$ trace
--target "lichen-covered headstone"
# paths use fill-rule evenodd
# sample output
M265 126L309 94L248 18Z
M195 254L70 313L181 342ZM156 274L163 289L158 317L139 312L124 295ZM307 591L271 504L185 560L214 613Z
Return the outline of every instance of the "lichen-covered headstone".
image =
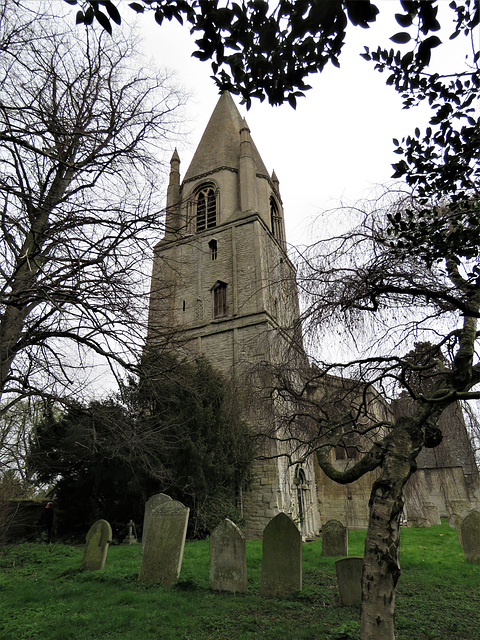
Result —
M138 580L143 583L150 584L158 583L168 587L179 577L181 567L188 521L189 509L174 499L153 507L150 516Z
M471 563L480 564L480 511L475 510L465 517L461 524L461 538L466 561Z
M351 556L336 561L335 564L337 580L341 601L343 606L352 606L360 604L362 599L362 593L361 582L363 563L363 557L359 556Z
M145 508L143 525L142 534L142 554L144 549L151 514L154 508L168 501L173 499L169 496L163 493L159 493L150 497L145 504Z
M340 522L336 520L330 520L323 526L322 533L322 555L327 557L338 556L347 556L347 531L345 526Z
M110 525L107 521L102 519L94 523L87 533L86 542L81 568L85 571L92 571L99 570L104 568L109 544L112 540L112 530Z
M227 518L217 526L210 536L209 544L210 576L210 585L213 590L235 592L247 592L246 548L245 537L237 526Z
M267 596L285 596L302 589L302 540L300 532L291 518L284 513L279 513L265 527L263 535L262 561L261 594Z

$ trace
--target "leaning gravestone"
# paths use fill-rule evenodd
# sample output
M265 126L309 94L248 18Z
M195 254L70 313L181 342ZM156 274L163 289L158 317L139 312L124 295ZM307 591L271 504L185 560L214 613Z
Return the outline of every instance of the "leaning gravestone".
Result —
M171 499L153 508L150 516L138 580L147 584L159 583L165 586L170 585L179 577L182 561L189 513L189 509L179 502Z
M142 534L142 554L143 552L146 538L151 514L153 509L167 501L171 501L173 499L167 495L162 493L158 493L150 497L145 504L145 508L143 525Z
M327 557L336 556L347 556L347 531L345 526L340 522L336 520L329 520L324 526L322 530L322 555Z
M245 537L237 526L227 518L217 526L210 536L209 546L210 556L210 585L213 590L235 592L247 592L246 548Z
M81 568L84 571L92 571L104 569L109 544L112 539L112 530L110 525L107 521L102 519L94 523L87 533L86 542Z
M363 557L359 556L351 556L336 561L335 564L337 580L341 601L343 606L353 606L361 603L362 597L362 591L361 582L363 563Z
M471 563L480 564L480 511L474 510L461 522L461 538L466 561Z
M302 540L300 532L291 518L284 513L280 513L267 524L264 530L263 536L261 594L267 596L285 596L302 589Z

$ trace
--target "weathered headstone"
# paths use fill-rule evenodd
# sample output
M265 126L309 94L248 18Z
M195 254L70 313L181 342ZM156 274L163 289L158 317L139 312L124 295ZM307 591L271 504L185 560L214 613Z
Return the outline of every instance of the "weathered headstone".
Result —
M210 585L213 590L235 592L247 592L246 548L245 537L237 526L230 519L226 519L216 527L209 539L210 563Z
M84 571L92 571L99 570L104 568L109 544L112 540L112 530L110 525L107 521L102 519L94 523L89 530L86 537L86 543L81 568Z
M323 526L322 533L322 556L347 556L347 531L345 526L340 522L336 520L330 520Z
M451 500L448 505L448 519L450 528L456 528L457 516L462 519L466 517L472 508L470 502L464 499L458 499L454 500Z
M438 508L435 504L431 503L427 503L423 505L423 511L426 519L427 519L431 526L440 525L441 521Z
M471 563L480 564L480 511L475 510L465 517L461 524L461 538L466 561Z
M337 581L341 600L343 606L353 606L361 603L362 597L361 579L362 577L363 557L359 556L352 556L335 561Z
M418 528L427 528L431 526L431 524L427 517L422 516L412 521L410 521L411 526Z
M263 534L261 593L266 596L285 596L302 589L302 540L300 532L291 518L284 513L279 513L266 525Z
M168 501L173 499L169 496L162 493L158 493L150 497L145 504L145 508L143 525L142 534L142 554L144 549L151 514L154 508Z
M189 513L189 509L179 502L171 499L153 507L150 516L138 580L147 584L159 583L166 586L171 584L179 577L182 561Z

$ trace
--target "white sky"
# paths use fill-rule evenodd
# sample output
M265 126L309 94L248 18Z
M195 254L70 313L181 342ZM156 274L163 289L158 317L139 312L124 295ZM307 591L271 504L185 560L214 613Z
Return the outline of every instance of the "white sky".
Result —
M399 159L393 152L392 138L412 134L416 126L423 127L428 123L428 108L403 110L400 96L385 83L387 75L374 71L373 64L359 58L364 46L393 45L387 38L403 28L396 24L393 14L401 9L398 0L379 0L380 14L377 25L367 30L349 25L344 49L340 57L340 69L329 66L323 73L310 76L308 83L313 85L304 98L299 98L296 111L288 105L274 107L256 100L249 111L234 97L249 125L253 139L270 173L274 169L280 182L280 189L284 207L288 243L295 245L312 241L312 223L321 211L338 206L340 201L352 202L369 196L375 185L388 183L393 172L391 164ZM190 133L189 144L171 143L178 146L183 176L218 99L218 91L212 80L210 64L190 57L195 48L194 39L185 28L174 21L158 26L147 12L138 19L142 35L145 39L145 50L159 66L167 66L175 71L179 83L193 94L188 107ZM467 50L466 38L460 37L452 43L448 43L449 30L443 39L447 44L433 50L432 62L438 71L444 72L460 54L463 58ZM440 16L450 20L449 0L440 0Z

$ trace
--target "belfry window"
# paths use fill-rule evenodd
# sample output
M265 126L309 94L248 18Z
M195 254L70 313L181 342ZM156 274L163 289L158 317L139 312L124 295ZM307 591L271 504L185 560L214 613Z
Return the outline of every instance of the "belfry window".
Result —
M202 189L197 193L196 200L196 229L197 233L201 232L216 226L217 222L217 201L215 192L213 187L209 186Z
M283 240L283 233L282 220L278 206L274 198L271 196L270 201L271 226L272 234L279 240Z
M223 317L227 315L227 284L222 282L217 282L212 290L212 315L213 319L219 318Z

